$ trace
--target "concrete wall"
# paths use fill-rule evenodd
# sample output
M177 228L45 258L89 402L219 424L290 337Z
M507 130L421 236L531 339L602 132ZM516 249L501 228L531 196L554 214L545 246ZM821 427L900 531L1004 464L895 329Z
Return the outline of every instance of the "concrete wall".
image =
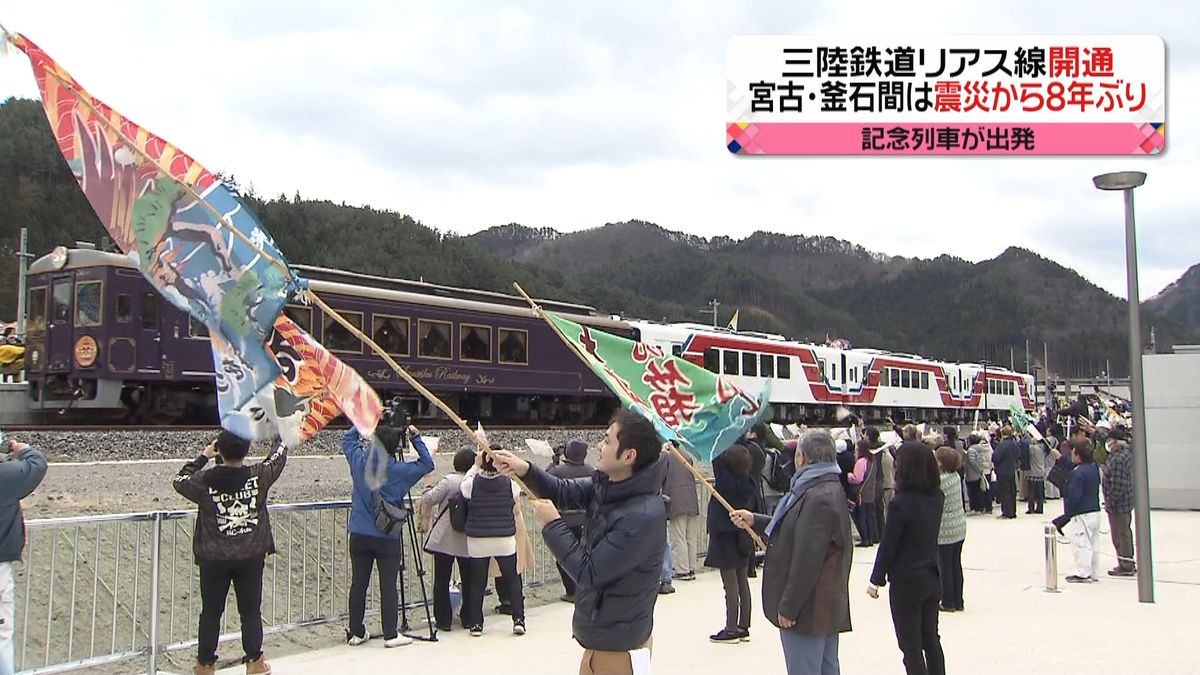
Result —
M30 408L30 401L28 393L28 383L0 383L0 426L19 424L31 424L34 420Z
M1200 509L1200 401L1200 354L1159 354L1143 356L1147 420L1146 424L1151 508Z

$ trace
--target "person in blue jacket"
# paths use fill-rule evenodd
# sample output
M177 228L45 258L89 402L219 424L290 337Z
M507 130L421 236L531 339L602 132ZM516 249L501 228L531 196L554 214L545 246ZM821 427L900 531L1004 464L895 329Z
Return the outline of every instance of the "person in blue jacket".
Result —
M373 566L377 568L380 579L381 610L385 647L395 647L411 643L411 638L398 634L398 593L396 584L403 553L399 530L391 535L381 532L376 524L374 495L378 493L389 503L401 505L412 487L424 476L434 470L434 463L417 427L410 425L406 431L419 458L413 461L402 461L398 452L402 431L389 426L382 426L376 429L374 441L364 444L359 432L352 427L343 437L343 451L349 465L353 486L348 524L352 576L349 594L349 625L347 643L358 646L371 638L364 624L367 586L370 582Z
M1066 581L1072 583L1098 582L1099 564L1098 540L1101 521L1099 494L1100 490L1100 471L1094 460L1092 444L1087 439L1080 439L1073 442L1072 462L1076 465L1071 474L1064 493L1065 510L1064 517L1069 519L1072 526L1071 544L1077 568L1077 573L1066 577Z
M28 496L39 486L47 471L47 461L41 452L25 443L9 440L1 446L5 452L0 453L0 673L6 674L15 672L13 643L15 614L15 586L14 563L20 561L25 544L25 525L20 501Z

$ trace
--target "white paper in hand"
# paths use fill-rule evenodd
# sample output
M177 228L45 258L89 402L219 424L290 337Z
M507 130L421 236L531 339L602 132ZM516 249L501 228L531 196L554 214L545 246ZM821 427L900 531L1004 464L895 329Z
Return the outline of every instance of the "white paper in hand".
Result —
M422 438L429 452L432 454L438 452L439 442L439 438L435 436L426 436L422 435Z
M477 422L477 427L475 433L477 437L485 447L489 446L488 438L481 424L481 422Z
M800 432L799 426L795 423L791 423L784 427L794 435L792 436L799 436Z
M536 455L549 458L553 457L553 450L549 443L543 440L526 438L525 441L531 452Z
M785 439L785 433L784 435L785 428L779 424L771 423L770 427L776 436L781 439Z

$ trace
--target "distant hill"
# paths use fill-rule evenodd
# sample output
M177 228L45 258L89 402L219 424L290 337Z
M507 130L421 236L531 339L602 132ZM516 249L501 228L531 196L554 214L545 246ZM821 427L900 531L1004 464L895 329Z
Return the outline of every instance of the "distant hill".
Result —
M231 175L224 180L241 193L291 262L505 292L515 279L536 296L590 304L602 312L655 320L708 322L702 311L714 297L721 303L720 324L739 309L741 328L781 333L799 339L823 341L826 335L850 339L854 344L910 352L947 360L983 360L1023 368L1027 339L1033 364L1041 363L1042 341L1048 342L1051 368L1056 375L1085 376L1101 373L1108 358L1115 377L1127 372L1124 324L1125 304L1068 269L1023 249L1010 248L995 259L974 263L946 256L928 260L886 256L836 238L757 232L737 241L725 235L706 239L635 220L569 233L508 223L465 237L432 229L408 215L286 195L268 199L240 187ZM31 251L38 255L78 240L98 242L104 233L58 152L38 101L10 100L0 105L0 280L0 320L15 315L16 239L21 224L30 227ZM1195 267L1148 304L1145 325L1155 327L1160 349L1180 339L1191 339L1197 323L1200 275Z
M1145 303L1147 308L1179 323L1190 331L1189 340L1200 340L1200 263L1188 269L1181 277Z

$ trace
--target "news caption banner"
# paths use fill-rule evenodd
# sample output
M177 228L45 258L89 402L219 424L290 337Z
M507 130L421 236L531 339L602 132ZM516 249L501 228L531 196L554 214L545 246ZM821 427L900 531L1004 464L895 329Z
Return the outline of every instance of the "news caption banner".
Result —
M962 36L875 38L806 36L735 36L727 42L727 149L735 155L1157 155L1165 150L1166 77L1165 44L1159 36Z

